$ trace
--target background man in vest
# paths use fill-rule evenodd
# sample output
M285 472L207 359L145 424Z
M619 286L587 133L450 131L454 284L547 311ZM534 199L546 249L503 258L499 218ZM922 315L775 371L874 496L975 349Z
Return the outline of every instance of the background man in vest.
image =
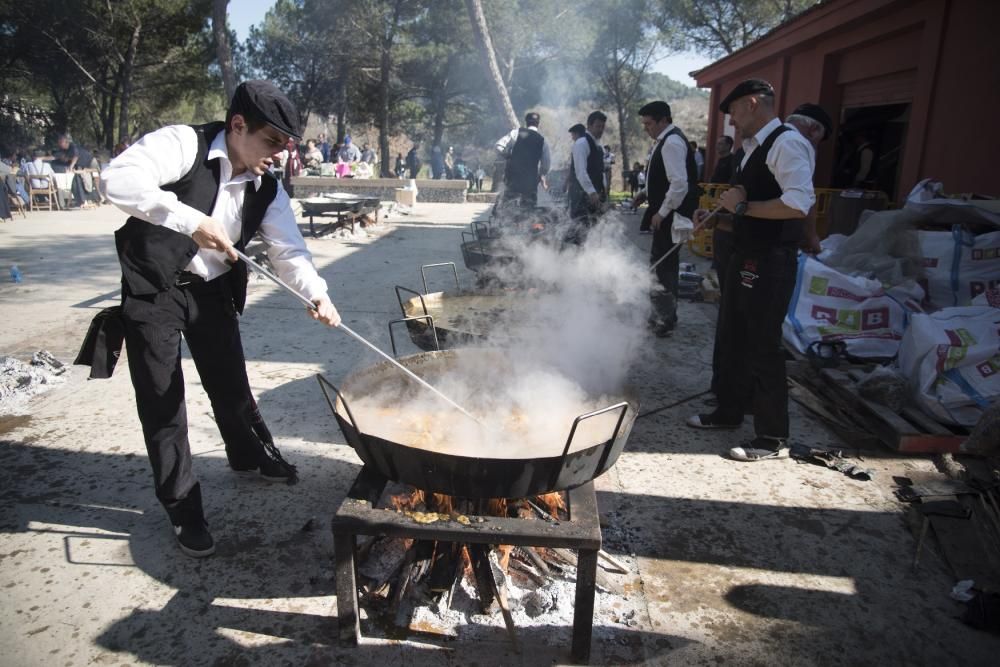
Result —
M690 219L697 207L699 192L694 152L682 131L672 124L671 109L665 101L654 101L643 106L638 112L644 129L656 143L647 165L645 197L648 203L642 226L647 226L654 232L650 257L651 264L657 261L675 245L690 239L692 225ZM653 304L652 329L658 337L668 336L676 326L678 288L679 252L675 252L656 267L657 278L662 288L651 295Z
M549 146L538 130L540 117L538 113L530 112L525 115L525 127L514 129L497 141L495 148L506 161L504 176L505 189L501 206L516 205L524 209L534 208L537 204L537 193L539 184L550 170L551 158Z
M754 462L784 456L789 432L785 362L781 347L781 327L795 284L798 246L803 236L803 221L815 201L812 183L814 161L812 145L797 131L781 123L774 113L774 89L765 81L753 79L740 83L719 105L742 137L744 154L732 187L720 197L720 204L734 216L734 249L726 275L720 311L718 405L714 413L691 416L687 423L695 428L738 428L741 424L748 395L753 410L755 439L729 450L735 460Z
M268 257L281 278L314 301L311 317L336 327L341 318L328 296L326 282L317 274L292 212L288 195L269 172L273 157L290 138L300 139L298 113L282 92L267 81L247 81L237 88L224 121L198 126L168 126L145 136L114 160L105 171L109 200L132 216L115 235L122 272L122 311L130 371L157 495L169 515L181 550L193 557L212 555L215 545L204 518L200 486L192 470L180 357L180 339L183 334L211 403L231 468L271 480L292 481L296 472L252 426L255 408L248 381L238 323L246 297L247 269L232 249L242 249L257 231L268 244Z
M607 118L605 114L599 111L594 111L588 116L585 134L574 142L571 149L571 169L568 177L570 209L571 218L586 225L593 224L593 215L599 211L602 202L607 201L607 192L604 186L604 150L598 142L603 135Z

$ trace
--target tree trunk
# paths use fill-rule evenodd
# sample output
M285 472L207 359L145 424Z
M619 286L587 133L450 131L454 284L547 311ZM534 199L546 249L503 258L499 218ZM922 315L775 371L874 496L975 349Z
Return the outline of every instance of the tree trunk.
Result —
M442 79L439 83L439 87L434 91L433 102L433 138L432 145L442 146L442 150L446 150L442 143L445 124L448 98L448 89L452 60L449 56Z
M212 15L212 27L215 40L217 58L222 75L227 105L234 95L237 84L234 68L232 51L227 24L227 7L229 0L213 0Z
M129 44L121 70L121 91L119 120L119 142L123 141L129 134L129 108L133 82L132 83L133 72L142 26L141 20L137 16Z
M378 104L376 122L379 132L380 177L389 177L390 162L389 145L390 117L390 90L392 63L392 50L402 7L402 0L395 0L393 7L391 25L385 26L382 39L380 58L380 77L378 89Z
M484 68L491 83L491 88L497 107L511 129L519 127L519 123L511 103L507 88L502 79L496 59L488 27L483 10L481 0L466 0L466 4Z
M619 175L624 170L632 168L629 153L627 146L627 126L629 115L625 107L619 105L618 110L619 139L620 143L618 171ZM615 167L613 164L610 179L612 182L615 177ZM623 181L623 190L627 190L628 184Z
M338 144L343 142L347 131L347 82L346 82L348 74L347 67L342 67L342 71L336 82L335 112L337 117L336 136Z

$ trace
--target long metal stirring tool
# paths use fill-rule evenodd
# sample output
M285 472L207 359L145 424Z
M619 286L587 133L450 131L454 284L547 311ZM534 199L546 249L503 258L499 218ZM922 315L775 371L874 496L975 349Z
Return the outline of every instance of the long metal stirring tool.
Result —
M658 265L679 249L683 244L683 242L672 245L674 246L650 266L650 272L654 271ZM709 212L706 216L692 232L696 233L701 230L708 221L720 211L724 208L720 205Z
M478 419L447 396L405 367L389 355L355 332L343 322L335 328L343 331L368 347L383 357L412 379L473 420L480 423ZM316 305L306 297L236 248L232 248L238 257L250 267L276 284L295 297L312 310L316 310Z

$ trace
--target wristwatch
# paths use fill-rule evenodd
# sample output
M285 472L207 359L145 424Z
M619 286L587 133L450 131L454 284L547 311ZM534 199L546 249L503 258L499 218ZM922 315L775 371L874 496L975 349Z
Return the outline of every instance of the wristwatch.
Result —
M740 217L744 216L748 207L748 201L744 200L738 203L734 208L734 215Z

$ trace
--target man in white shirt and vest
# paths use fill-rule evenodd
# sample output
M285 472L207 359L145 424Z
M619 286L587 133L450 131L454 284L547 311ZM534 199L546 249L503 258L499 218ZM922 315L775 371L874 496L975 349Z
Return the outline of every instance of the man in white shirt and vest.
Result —
M181 549L193 558L211 555L216 547L205 520L200 485L192 470L179 345L183 335L209 398L231 469L273 481L295 481L295 468L283 460L265 429L255 428L256 406L250 392L237 317L245 303L248 271L232 248L242 249L257 232L268 246L268 257L280 277L316 304L310 316L332 327L340 324L340 316L328 296L326 282L318 275L295 220L287 193L269 172L273 154L279 152L289 138L301 139L298 112L281 91L267 81L246 81L237 88L224 121L195 126L169 126L148 134L116 158L104 172L109 200L132 216L115 234L122 275L122 314L130 369L157 497L167 510Z
M789 432L788 401L784 356L781 346L782 325L795 284L798 247L804 235L804 220L815 201L813 186L814 150L805 137L776 118L774 90L767 81L751 79L738 84L719 106L742 137L744 154L731 188L720 197L720 205L733 215L734 249L726 275L720 308L718 406L713 413L692 416L687 423L695 428L739 428L746 408L753 408L755 438L729 450L732 459L754 462L786 456Z
M551 158L549 146L538 130L540 117L538 113L530 112L525 115L525 126L513 130L499 139L495 146L497 151L506 161L504 172L504 190L500 207L511 205L524 209L534 209L537 204L537 194L539 185L550 170Z
M582 241L586 228L593 224L603 202L607 201L607 193L604 182L604 149L598 142L603 135L607 117L602 111L595 111L588 115L585 133L571 146L571 163L568 178L568 189L571 217L581 228L574 230L568 240Z
M688 233L675 228L675 217L680 216L688 222L696 209L700 192L698 185L694 152L682 131L673 124L670 106L664 101L654 101L643 106L638 112L644 129L655 142L647 165L645 195L648 206L641 226L650 228L653 233L650 261L653 265L677 244L687 239ZM679 284L679 252L675 251L657 266L656 275L661 288L652 292L653 313L651 323L653 332L660 337L670 336L677 323L677 303Z

